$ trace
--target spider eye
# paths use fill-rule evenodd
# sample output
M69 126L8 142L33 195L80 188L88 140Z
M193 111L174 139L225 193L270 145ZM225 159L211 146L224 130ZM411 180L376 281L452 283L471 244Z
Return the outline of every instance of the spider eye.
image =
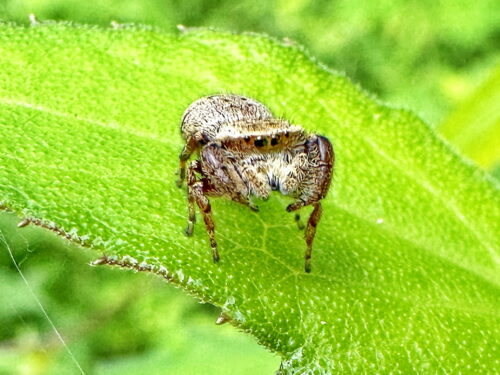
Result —
M271 141L271 145L274 146L276 146L278 143L278 137L274 136L276 137L272 137Z
M286 136L284 137L289 137L289 133L287 130L284 135Z
M257 139L254 141L254 145L257 147L262 147L266 145L267 145L267 139L265 138L263 139Z
M248 142L250 141L250 137L249 136L245 136L244 138L245 142L249 143Z

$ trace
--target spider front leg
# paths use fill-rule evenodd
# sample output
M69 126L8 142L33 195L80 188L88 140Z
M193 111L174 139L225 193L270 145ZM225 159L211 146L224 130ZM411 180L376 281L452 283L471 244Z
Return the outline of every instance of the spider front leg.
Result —
M258 211L259 209L249 198L250 194L248 184L249 179L241 176L247 176L247 171L239 164L224 150L215 144L210 144L202 148L201 157L205 174L211 176L214 181L214 191L219 195L226 195L232 200L248 207L253 211Z
M188 219L188 225L185 232L189 237L192 233L195 221L195 214L194 203L196 202L200 210L204 220L207 233L209 237L214 262L218 262L220 258L217 247L217 243L215 239L215 227L212 215L211 206L207 197L208 193L212 192L206 179L198 179L196 176L196 172L201 173L201 167L200 162L197 160L190 163L188 170L188 210L189 214Z
M179 178L176 182L177 186L181 187L185 178L186 163L189 159L191 155L196 149L199 145L194 137L189 137L187 140L185 145L179 156Z
M316 228L321 218L322 210L320 201L312 203L314 208L308 220L305 232L306 249L304 257L305 259L305 264L304 266L305 272L310 273L311 271L311 265L312 247L313 243L316 233ZM289 212L297 210L305 205L303 201L299 201L288 205L287 209Z

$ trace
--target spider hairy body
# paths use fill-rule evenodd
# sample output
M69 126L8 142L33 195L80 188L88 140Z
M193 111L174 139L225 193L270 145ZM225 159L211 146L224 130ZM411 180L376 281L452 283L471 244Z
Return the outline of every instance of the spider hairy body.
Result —
M322 209L320 202L327 194L331 180L334 162L334 154L332 146L328 139L319 135L306 133L302 128L283 119L274 118L271 112L262 104L252 99L230 94L221 94L201 98L189 106L182 118L181 131L186 143L180 155L180 168L178 184L180 187L186 178L186 163L194 152L199 153L199 158L191 162L187 169L188 203L189 216L186 234L191 236L195 220L195 203L200 208L210 240L214 261L218 263L219 257L209 197L223 196L247 206L254 211L259 210L252 202L251 197L267 199L273 190L296 199L286 208L290 213L310 204L314 207L307 224L305 232L306 247L305 258L305 271L310 273L312 246ZM296 219L299 225L299 218L297 214Z

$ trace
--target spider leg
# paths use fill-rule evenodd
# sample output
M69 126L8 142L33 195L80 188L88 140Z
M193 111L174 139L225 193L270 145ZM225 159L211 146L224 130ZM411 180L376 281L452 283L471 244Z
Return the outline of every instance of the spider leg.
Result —
M196 221L195 207L194 206L196 200L194 194L190 193L188 193L188 222L187 226L185 230L185 234L188 236L192 236L194 225Z
M317 224L319 223L321 216L322 212L322 208L320 202L313 203L314 208L309 218L305 232L306 249L305 254L305 272L311 272L311 265L312 245L315 237Z
M294 219L296 223L299 230L303 230L305 227L305 226L301 220L300 215L299 213L296 213Z
M267 200L269 196L271 189L269 184L266 178L263 173L260 173L259 169L248 161L245 161L240 167L240 173L249 186L252 191L253 195L262 199ZM253 211L258 211L258 207L253 208L250 202L249 206Z
M311 265L312 245L315 237L317 224L319 223L321 217L322 211L321 205L319 201L308 203L300 200L291 204L287 207L287 211L290 212L297 210L306 205L310 204L314 207L312 212L308 220L304 236L306 242L305 261L305 272L311 272Z
M241 171L238 171L236 166L229 160L224 160L224 165L222 166L222 170L229 178L231 182L232 188L228 192L228 194L232 200L248 207L254 212L258 212L259 208L249 199L247 191L247 187L244 180L241 175Z
M218 262L220 257L218 252L217 245L215 238L215 225L213 219L211 206L207 196L211 191L205 179L198 180L195 173L201 170L200 162L196 160L189 165L188 172L188 210L189 214L188 219L188 225L185 232L188 236L192 234L195 221L195 215L194 202L198 205L204 220L207 233L209 237L214 262Z
M288 212L292 212L297 210L307 205L313 203L311 202L306 203L306 202L302 200L298 200L298 201L292 203L287 206L286 211Z
M198 143L194 137L189 137L181 152L179 156L180 165L179 166L179 178L176 182L177 187L181 187L185 178L186 163L187 161L198 146Z
M248 187L245 173L241 166L232 158L227 155L219 146L212 144L204 147L201 152L202 162L204 167L205 173L218 181L217 188L219 195L226 195L232 200L248 207L253 211L259 211L258 207L249 198L249 187Z
M192 236L194 224L196 221L196 217L194 205L196 201L196 198L194 194L190 189L190 187L195 185L198 180L196 176L196 172L201 173L201 166L199 160L194 160L196 161L191 162L188 169L188 177L187 181L188 187L188 195L187 193L188 201L188 224L185 230L185 234L188 236Z

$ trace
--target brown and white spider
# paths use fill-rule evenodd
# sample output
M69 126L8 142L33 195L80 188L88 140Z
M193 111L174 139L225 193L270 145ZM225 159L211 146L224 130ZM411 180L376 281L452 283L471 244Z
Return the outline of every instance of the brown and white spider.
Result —
M305 271L310 273L312 246L317 227L322 211L320 200L326 196L330 185L334 163L334 151L328 139L319 135L305 133L301 127L294 125L283 119L274 118L271 112L262 104L250 98L229 94L221 94L201 98L190 105L182 117L181 130L186 143L180 155L180 178L177 183L181 187L185 177L186 162L194 152L199 152L199 158L191 162L187 169L188 205L189 216L186 231L187 236L192 235L195 218L195 202L202 214L210 241L214 262L218 262L219 258L209 197L225 196L248 207L254 211L259 209L251 201L252 196L266 199L273 190L297 199L285 209L290 212L312 204L313 210L308 221L305 232L306 249L305 254ZM296 215L297 224L300 218Z

